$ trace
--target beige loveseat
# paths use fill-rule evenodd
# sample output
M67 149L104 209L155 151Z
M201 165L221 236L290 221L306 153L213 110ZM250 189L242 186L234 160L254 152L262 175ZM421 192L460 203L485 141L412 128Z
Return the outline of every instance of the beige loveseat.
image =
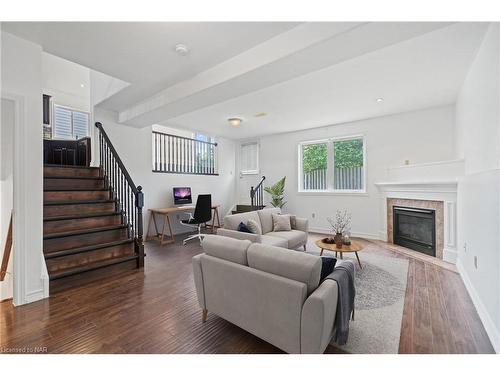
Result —
M202 318L204 322L207 318L207 312L215 314L289 353L323 353L332 337L337 303L338 289L335 281L330 279L325 280L319 285L322 261L320 257L305 253L291 251L278 247L220 236L207 235L202 244L204 253L193 257L194 280L199 304L203 311Z
M302 218L294 217L292 221L292 231L273 232L273 225L272 214L280 213L280 208L268 208L260 210L231 215L227 215L224 219L224 228L217 229L217 234L238 239L246 239L254 242L291 249L295 249L302 247L306 250L307 239L308 235L308 219ZM259 223L262 230L262 234L247 233L237 231L238 227L241 222L246 224L250 218Z

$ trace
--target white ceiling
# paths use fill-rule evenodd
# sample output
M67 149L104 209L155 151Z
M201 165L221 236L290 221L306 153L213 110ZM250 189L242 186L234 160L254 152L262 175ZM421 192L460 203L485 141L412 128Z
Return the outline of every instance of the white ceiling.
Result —
M261 135L305 129L352 121L446 104L454 103L458 92L486 28L484 24L462 24L453 25L331 66L263 89L173 118L166 122L172 126L191 127L201 124L205 131L231 138L248 138ZM244 121L238 129L227 125L228 117L241 117ZM264 117L254 117L259 112L269 113ZM381 104L375 100L381 97L385 99Z
M268 134L317 127L455 102L457 93L488 25L484 23L160 23L3 23L2 29L41 44L46 51L126 81L131 85L105 101L101 106L118 111L120 122L140 127L157 123L191 129L236 139L248 138ZM179 57L173 51L174 44L182 42L188 45L192 50L187 57ZM227 117L240 116L245 120L238 129L227 125ZM260 112L269 113L264 117L253 117ZM379 97L386 99L380 104L374 100Z
M132 84L106 102L106 108L120 111L167 87L191 77L254 46L298 25L297 23L263 22L255 23L247 22L100 22L2 22L2 29L41 45L45 51L120 79ZM175 44L183 43L191 50L187 56L181 57L175 53Z

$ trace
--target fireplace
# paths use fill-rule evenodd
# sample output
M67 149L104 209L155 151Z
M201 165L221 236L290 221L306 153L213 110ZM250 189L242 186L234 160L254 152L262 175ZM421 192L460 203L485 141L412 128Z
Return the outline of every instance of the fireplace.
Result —
M412 249L431 256L436 256L436 219L435 210L411 207L393 206L393 242L398 245Z

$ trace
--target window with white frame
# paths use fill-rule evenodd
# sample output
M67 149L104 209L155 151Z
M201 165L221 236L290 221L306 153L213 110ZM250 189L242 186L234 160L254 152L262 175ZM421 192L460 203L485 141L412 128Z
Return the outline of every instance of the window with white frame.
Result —
M252 142L250 143L245 143L241 145L240 156L240 170L241 174L259 174L259 144L256 142Z
M353 136L351 137L334 138L323 140L303 142L299 144L299 191L334 192L365 192L365 163L366 157L365 148L365 144L363 136Z
M55 104L53 110L53 137L61 139L77 139L89 136L89 113Z

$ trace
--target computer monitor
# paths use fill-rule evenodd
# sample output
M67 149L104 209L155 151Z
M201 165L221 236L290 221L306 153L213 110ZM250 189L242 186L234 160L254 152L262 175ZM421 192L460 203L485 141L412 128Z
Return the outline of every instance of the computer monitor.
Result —
M189 187L174 187L173 189L174 205L178 205L191 204L192 202L191 188Z

